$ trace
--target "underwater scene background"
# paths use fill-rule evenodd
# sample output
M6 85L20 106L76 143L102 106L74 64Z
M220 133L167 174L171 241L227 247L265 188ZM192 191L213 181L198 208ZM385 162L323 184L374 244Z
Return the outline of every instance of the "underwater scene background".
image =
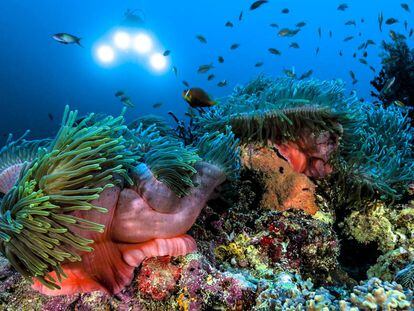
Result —
M414 203L413 120L414 95L413 2L407 1L278 1L274 0L218 1L22 1L0 2L0 106L0 266L0 310L414 310Z

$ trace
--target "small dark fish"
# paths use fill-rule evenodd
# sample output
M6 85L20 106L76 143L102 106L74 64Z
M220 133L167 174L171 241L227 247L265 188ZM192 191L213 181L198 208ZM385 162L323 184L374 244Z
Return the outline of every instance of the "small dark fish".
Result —
M130 108L134 108L135 106L129 97L125 96L122 96L121 99L122 104L125 104L123 105Z
M337 7L337 10L342 11L344 11L348 9L350 7L345 3L341 4Z
M294 68L290 69L284 69L283 71L287 77L292 78L294 78L292 79L296 78L296 74Z
M197 35L196 38L202 43L206 44L207 42L206 38L202 35Z
M221 56L218 57L218 62L220 63L224 63L224 58Z
M52 36L53 39L58 42L66 45L69 44L76 44L82 47L81 42L81 38L78 37L67 33L57 33Z
M372 66L369 66L370 70L374 73L376 73L376 69Z
M290 48L299 49L300 47L298 43L294 42L292 42L289 46Z
M310 70L302 74L299 78L299 80L307 79L308 78L313 74L313 70Z
M227 86L228 82L227 84L227 80L223 80L221 81L216 85L219 87L223 87Z
M366 42L363 42L363 43L359 45L357 49L360 50L367 48L366 47Z
M365 58L360 58L359 61L361 64L368 65L368 64Z
M286 28L282 28L284 29L281 29L278 33L279 36L284 37L292 37L296 35L300 30L300 28L293 30Z
M183 80L182 83L184 86L189 87L190 87L190 85L187 81Z
M353 58L356 58L357 56L357 54L355 53L353 53Z
M411 27L409 34L410 39L412 37L414 33L414 29L412 28Z
M233 28L232 27L234 26L232 22L228 21L227 23L226 21L225 27Z
M322 31L320 26L318 29L318 35L320 39L322 36Z
M49 118L51 122L52 120L53 122L54 118L53 114L49 113L48 114L48 118Z
M297 29L298 28L301 28L305 26L306 26L306 22L302 21L296 24Z
M289 14L290 10L287 8L283 8L285 9L282 9L281 13L284 14Z
M170 50L166 50L163 54L164 57L165 55L165 57L170 55L171 53L171 51Z
M318 55L320 51L320 47L317 47L315 51L315 54Z
M259 68L257 67L262 67L264 63L262 62L257 62L255 65L255 67Z
M356 80L356 77L354 72L353 71L349 71L350 77L351 75L352 80Z
M333 35L332 31L329 31L329 36L331 39Z
M350 25L355 26L356 26L356 21L354 20L350 20L346 22L345 23L346 26L352 26Z
M173 66L172 69L173 72L176 77L178 76L178 70L176 66Z
M269 48L268 50L271 54L276 55L281 55L281 52L278 50L274 48Z
M368 53L366 50L363 54L363 56L365 59L368 55Z
M271 22L270 27L275 28L279 28L279 25L276 23L272 23Z
M160 108L163 104L162 102L158 102L156 103L155 103L151 106L156 109Z
M192 107L194 108L199 107L210 107L215 105L216 104L204 90L200 88L191 88L183 91L182 94L183 99Z
M399 107L405 107L405 105L402 101L398 100L396 100L392 103L395 105Z
M235 50L235 49L239 48L240 44L236 43L235 43L231 45L230 48L231 50Z
M363 18L362 17L360 21L362 22L360 23L365 23L365 19Z
M339 56L343 57L341 56L343 56L343 52L341 51L339 51Z
M354 36L347 36L349 37L345 37L343 41L346 42L351 40L354 39Z
M239 21L242 21L243 17L243 11L241 11L238 18Z
M208 81L210 81L214 79L215 77L215 75L214 74L210 74L207 78Z
M382 32L382 28L384 19L383 14L384 13L380 12L378 17L378 21L379 27L380 32Z
M408 29L408 22L406 19L404 22L404 28L406 32Z
M384 94L388 93L390 89L391 89L394 84L396 79L394 78L396 77L391 77L393 78L388 79L385 84L383 88L380 93L383 94Z
M396 31L390 30L390 34L389 32L391 39L392 37L392 40L396 41L401 39L405 40L407 38L402 34L394 32Z
M264 4L268 2L267 0L257 0L259 1L255 1L250 7L250 10L254 10L259 8L260 7Z
M388 25L392 25L399 22L398 21L398 20L394 18L390 18L386 20L385 24Z
M125 93L122 91L118 91L115 93L115 97L121 97L125 96Z
M410 12L410 8L408 4L406 3L401 3L401 6L405 11Z
M203 74L214 68L215 67L211 64L207 64L203 65L200 65L197 71L199 74Z
M366 48L370 45L375 45L375 42L373 40L369 39L368 39L365 44L365 48Z

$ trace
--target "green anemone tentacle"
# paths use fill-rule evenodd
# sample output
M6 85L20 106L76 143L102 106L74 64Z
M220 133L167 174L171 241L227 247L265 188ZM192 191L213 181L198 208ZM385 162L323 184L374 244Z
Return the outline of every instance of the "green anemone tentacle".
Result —
M92 241L73 232L74 228L91 231L103 232L103 225L73 216L72 211L90 210L107 211L91 203L107 188L122 180L132 183L126 171L135 164L135 159L125 146L126 141L122 134L125 130L122 116L115 118L111 117L97 118L92 114L76 122L77 112L66 107L61 127L57 135L48 148L40 148L34 161L25 166L16 185L6 195L0 205L0 249L16 270L26 277L35 277L48 288L59 288L55 280L47 274L55 270L58 280L65 276L60 266L63 261L80 261L79 251L92 251Z
M223 133L217 131L213 133L208 133L201 137L197 143L196 146L199 155L202 157L203 161L216 165L224 172L229 179L233 179L238 176L240 169L240 155L239 140L235 138L234 134L228 125Z
M156 179L168 186L178 197L186 196L194 185L191 177L197 172L193 164L201 160L197 153L195 148L187 147L179 140L170 136L162 136L155 124L148 127L141 123L136 129L130 131L133 142L131 148L134 154L138 156L138 161L146 164L154 175Z
M196 119L196 124L200 133L213 132L217 130L224 132L227 125L231 126L233 131L242 143L256 142L267 144L270 140L287 141L298 138L305 128L315 133L326 131L342 135L344 141L353 132L359 113L356 105L357 99L355 95L348 98L344 97L344 85L340 80L328 81L321 81L313 79L305 80L298 80L287 78L272 79L261 76L242 87L236 88L232 95L225 101L212 108L206 113Z

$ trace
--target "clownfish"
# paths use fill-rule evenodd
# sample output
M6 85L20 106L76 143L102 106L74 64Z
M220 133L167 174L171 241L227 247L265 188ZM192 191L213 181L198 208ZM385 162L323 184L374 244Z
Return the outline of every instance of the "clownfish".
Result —
M200 107L210 107L215 105L216 104L204 90L200 88L191 88L183 91L182 96L185 101L193 108Z

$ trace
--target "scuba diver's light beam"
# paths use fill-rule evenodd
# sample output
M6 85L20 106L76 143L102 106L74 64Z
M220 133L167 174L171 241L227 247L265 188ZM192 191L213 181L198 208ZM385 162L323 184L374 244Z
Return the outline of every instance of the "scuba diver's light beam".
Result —
M102 63L104 63L108 64L114 61L115 57L115 53L112 47L108 45L102 45L98 47L97 52L97 56Z
M119 32L116 32L113 38L114 43L116 47L123 50L128 49L131 45L131 38L130 34L127 33L122 31L117 31Z
M164 70L167 66L167 61L165 56L162 56L164 55L160 53L156 53L150 56L150 63L153 69L160 71Z
M135 50L139 53L143 54L146 53L150 52L153 46L153 42L152 38L148 35L143 33L139 33L134 39L133 45Z

